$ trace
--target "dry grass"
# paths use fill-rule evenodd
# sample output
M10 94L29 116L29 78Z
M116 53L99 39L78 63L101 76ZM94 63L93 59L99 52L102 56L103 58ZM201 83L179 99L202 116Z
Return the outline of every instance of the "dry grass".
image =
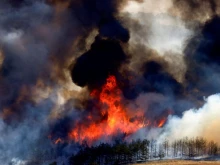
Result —
M197 161L181 160L166 160L162 161L151 161L146 163L134 164L135 165L209 165L211 164L216 165L220 165L220 161Z

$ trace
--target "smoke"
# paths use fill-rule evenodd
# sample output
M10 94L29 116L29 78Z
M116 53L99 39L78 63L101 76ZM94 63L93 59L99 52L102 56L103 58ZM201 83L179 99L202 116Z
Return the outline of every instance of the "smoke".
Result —
M108 40L104 40L97 37L92 45L90 50L78 58L74 67L72 71L72 77L74 82L78 85L83 86L88 85L89 87L91 86L95 86L100 85L99 81L100 82L105 81L109 74L116 74L119 68L120 64L124 61L126 57L125 54L120 46L119 42ZM101 85L103 84L102 82Z
M73 130L99 130L98 135L101 135L93 142L105 141L103 134L103 128L111 128L116 135L109 135L108 140L118 135L129 136L129 138L138 138L158 136L163 132L162 137L192 136L201 136L218 141L218 134L210 131L217 129L218 124L216 120L219 95L212 95L220 92L219 83L220 70L219 65L219 28L220 24L219 13L219 2L211 0L199 1L164 1L136 0L132 1L102 0L40 0L36 1L32 0L2 0L0 4L0 132L0 152L5 154L0 155L0 161L4 164L24 164L29 161L48 155L45 159L51 159L63 155L70 155L76 152L79 140L70 137L76 137ZM127 127L138 132L123 132L122 124L118 126L119 118L128 123ZM113 125L117 125L121 132L107 125L111 117ZM110 76L115 86L111 89L113 83L108 81ZM110 114L110 109L115 110L114 115ZM113 119L119 114L118 121ZM203 96L208 97L205 103ZM162 127L167 122L165 128L155 128Z
M1 1L0 30L1 70L0 95L0 103L1 111L0 128L1 136L0 140L1 164L24 164L23 160L28 160L37 159L45 150L49 150L54 147L52 141L47 137L50 135L52 122L58 112L63 107L59 106L59 95L71 81L70 76L65 74L66 68L68 68L71 60L64 47L71 47L78 36L72 33L70 38L66 37L62 45L62 37L68 34L70 27L77 29L77 20L72 24L68 23L68 26L64 25L60 28L57 17L66 17L62 21L63 25L68 20L64 13L60 14L54 7L49 5L43 1L26 1ZM65 80L62 86L58 85ZM55 49L63 48L60 51Z
M50 148L51 144L47 138L47 132L49 128L49 124L47 118L49 111L46 110L50 109L53 104L48 101L45 101L37 106L29 105L27 105L24 107L27 112L26 113L25 120L22 122L15 124L16 123L8 125L2 118L1 120L0 129L1 135L2 133L0 140L1 151L2 153L0 158L3 165L4 164L8 164L15 159L24 160L29 160L34 157L36 156L46 148ZM41 140L44 139L43 141Z
M171 10L172 13L179 16L180 16L188 25L190 21L192 26L196 22L198 22L203 23L210 19L214 16L218 14L219 14L219 5L220 5L218 0L201 0L203 1L195 0L189 0L183 1L173 0L173 4L174 6ZM192 22L193 21L195 22Z
M191 109L184 112L182 117L172 116L168 119L168 122L164 129L165 133L164 133L159 137L163 139L167 138L172 141L186 137L192 138L195 137L203 137L207 139L208 140L215 140L213 141L220 143L219 138L220 134L219 129L220 123L218 118L220 117L220 95L218 94L214 94L216 95L212 95L205 99L206 102L203 107L202 107L198 109Z
M116 16L120 8L127 2L107 1L89 1L85 0L81 1L39 1L25 0L17 1L11 0L9 1L1 1L0 29L1 79L0 85L1 129L1 139L0 144L1 160L2 164L17 163L24 163L19 160L28 160L37 159L44 152L56 148L54 141L58 138L67 138L69 130L73 127L76 118L83 118L84 116L79 109L82 109L81 100L86 103L88 97L85 88L84 90L72 83L70 69L75 58L80 62L83 56L76 58L81 54L85 52L91 42L95 40L94 47L87 53L88 59L95 63L95 58L102 58L96 63L97 65L104 60L103 53L107 53L108 58L104 64L98 67L98 71L107 66L106 71L104 68L102 76L106 77L109 72L114 74L125 59L125 55L120 45L120 42L127 42L129 35L128 31L121 25ZM92 84L96 84L95 80L99 80L106 81L98 76L93 80ZM60 147L58 155L65 153L63 147ZM98 36L94 39L92 33L96 34L98 30ZM107 50L99 50L104 44ZM96 70L91 69L87 75L91 72L95 74ZM85 82L86 85L91 84L90 80ZM72 148L70 154L76 152ZM115 54L112 58L110 53Z
M129 67L135 71L142 70L141 75L145 78L139 81L136 79L132 86L133 88L131 93L135 93L136 99L136 104L146 110L146 116L150 116L151 119L158 118L157 114L161 115L168 109L172 110L175 115L170 116L164 129L158 129L154 128L149 130L141 130L134 135L133 138L141 138L145 135L150 138L156 138L162 131L161 139L168 139L175 140L187 136L189 137L202 136L210 140L214 140L219 142L217 130L218 125L214 116L217 116L219 96L214 94L219 92L219 41L218 37L219 17L219 8L218 1L176 1L165 3L169 6L165 15L160 12L165 10L159 6L156 14L146 13L146 9L154 10L153 5L145 1L143 2L149 6L134 6L134 12L130 15L141 25L137 26L129 25L131 34L129 51L141 57L141 62L137 56L131 57L132 59ZM174 43L178 43L178 45L172 44L172 37L164 40L170 42L161 44L165 35L170 35L171 32L174 39ZM162 25L158 26L156 22L162 17L163 19ZM164 24L168 25L166 29L160 33ZM137 28L142 29L149 29L145 31L136 31ZM171 29L169 34L169 29L175 23L175 28ZM204 96L209 98L204 102ZM138 84L137 90L134 84ZM132 9L130 5L127 10ZM175 39L182 42L176 42ZM151 106L155 104L158 106ZM168 18L168 22L165 18Z

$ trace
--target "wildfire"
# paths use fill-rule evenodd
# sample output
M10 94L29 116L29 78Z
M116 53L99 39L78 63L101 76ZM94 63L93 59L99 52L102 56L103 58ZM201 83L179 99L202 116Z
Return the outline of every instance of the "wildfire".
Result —
M164 123L165 125L166 119L164 118L160 120L158 124L159 129L160 128L163 127Z
M106 84L103 85L100 92L97 90L93 90L90 95L92 97L98 99L101 109L101 117L103 120L96 121L93 116L88 115L87 119L89 124L85 125L84 123L80 123L76 124L76 126L69 134L70 139L82 143L80 142L86 141L91 144L94 141L105 137L112 136L120 132L130 134L135 132L141 128L145 127L144 120L144 115L143 111L138 111L133 114L128 113L128 110L125 105L121 90L118 88L117 83L115 76L109 76L107 79Z

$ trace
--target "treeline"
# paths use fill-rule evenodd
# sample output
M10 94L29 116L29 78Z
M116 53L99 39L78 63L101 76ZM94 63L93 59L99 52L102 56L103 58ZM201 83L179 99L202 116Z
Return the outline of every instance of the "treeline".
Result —
M218 144L213 141L208 141L202 137L192 138L186 138L188 137L182 139L171 142L170 143L167 139L160 143L155 140L134 140L128 144L128 142L116 141L112 144L102 143L100 145L96 146L89 147L86 143L83 145L78 153L70 157L69 161L71 165L116 165L133 163L138 162L143 162L148 160L157 159L161 159L166 157L179 158L191 158L199 156L210 155L215 155L219 154L220 150Z

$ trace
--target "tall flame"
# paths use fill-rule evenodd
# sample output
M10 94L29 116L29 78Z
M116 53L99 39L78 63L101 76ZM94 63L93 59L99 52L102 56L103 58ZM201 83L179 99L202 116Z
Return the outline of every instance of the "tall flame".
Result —
M90 124L88 125L78 123L76 126L69 134L70 139L74 140L74 141L82 143L83 141L87 141L90 144L95 141L101 138L112 136L120 132L128 134L133 133L140 129L144 127L144 115L143 111L138 111L133 114L129 113L128 109L123 101L122 91L118 88L117 83L115 76L109 76L107 79L106 84L103 85L100 92L97 90L93 90L90 95L90 96L99 100L100 107L102 107L101 112L102 120L98 122L94 120L92 116L88 115L87 118Z

